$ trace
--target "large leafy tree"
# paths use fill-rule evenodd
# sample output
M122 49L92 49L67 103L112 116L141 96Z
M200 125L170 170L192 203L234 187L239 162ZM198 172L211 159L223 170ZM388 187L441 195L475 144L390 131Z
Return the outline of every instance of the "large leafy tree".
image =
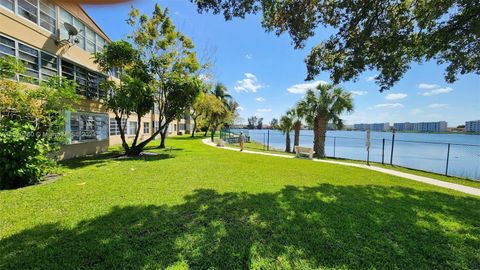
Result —
M187 109L191 107L197 95L199 94L198 79L194 74L201 68L194 50L194 45L191 39L177 30L170 18L168 9L163 9L157 4L151 16L144 14L140 14L139 10L132 7L127 21L134 29L130 37L140 52L140 57L149 67L150 72L153 78L152 82L152 86L154 90L154 99L158 109L158 115L159 127L161 138L160 148L165 148L165 140L169 124L174 120L184 114Z
M112 80L104 82L103 86L108 92L106 103L106 107L114 113L116 122L119 128L122 145L126 155L133 156L139 155L147 144L154 138L156 134L141 142L138 141L140 130L141 120L146 114L150 112L154 104L154 93L151 86L152 78L149 73L147 65L141 59L138 51L129 43L125 41L117 41L109 44L100 51L95 54L95 62L98 63L101 69L106 72L114 68L121 70L120 82ZM137 123L136 135L130 145L126 138L125 132L127 121L122 121L132 116L136 117Z
M279 123L280 124L276 127L284 134L285 134L286 142L285 152L291 152L291 144L290 133L293 127L293 120L291 116L287 113L287 114L281 117Z
M350 93L342 89L341 87L330 84L320 84L314 89L307 90L305 97L297 104L298 109L305 118L309 125L313 126L314 136L314 146L315 156L321 158L325 158L325 141L328 122L332 121L335 126L340 129L343 127L343 122L339 115L345 112L349 112L353 111L353 101Z
M196 4L200 12L212 10L215 14L222 13L228 21L236 16L242 18L249 13L263 12L262 26L268 31L272 31L279 35L288 32L292 39L295 48L304 48L306 40L327 28L334 29L333 34L313 48L305 61L307 66L308 74L307 79L312 79L321 72L328 71L334 84L357 78L363 71L375 69L379 72L376 81L382 91L391 87L404 75L412 63L433 60L440 64L446 64L445 78L447 82L454 82L459 74L473 73L480 74L480 0L415 0L411 1L395 0L373 0L365 1L343 0L332 1L322 0L297 1L247 0L226 1L218 0L190 0Z

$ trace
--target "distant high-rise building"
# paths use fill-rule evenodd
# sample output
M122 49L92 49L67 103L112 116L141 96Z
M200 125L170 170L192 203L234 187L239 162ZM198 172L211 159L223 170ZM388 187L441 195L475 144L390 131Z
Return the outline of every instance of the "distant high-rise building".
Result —
M398 131L407 131L428 132L443 132L447 131L447 122L445 121L440 121L436 122L424 122L412 123L408 122L400 123L394 123L394 128Z
M388 122L384 123L379 123L367 124L363 123L359 124L354 124L353 128L356 130L363 131L367 130L376 131L388 131L390 128L390 126Z
M476 120L472 121L466 121L465 126L465 132L480 132L480 120Z

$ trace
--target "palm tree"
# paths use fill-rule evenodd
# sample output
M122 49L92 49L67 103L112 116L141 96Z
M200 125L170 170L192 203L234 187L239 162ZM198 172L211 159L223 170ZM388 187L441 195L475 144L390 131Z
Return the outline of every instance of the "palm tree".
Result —
M291 152L290 143L291 145L290 138L290 131L292 130L293 124L293 119L287 114L280 118L280 122L278 126L278 129L282 131L282 133L286 135L286 145L285 152Z
M295 107L287 112L287 114L291 117L293 122L294 138L294 149L295 151L295 146L298 146L299 145L299 141L300 131L301 130L303 117L302 110L297 107Z
M305 97L298 104L298 108L305 117L307 123L313 126L314 134L314 146L315 156L321 158L325 158L325 138L328 122L332 121L337 128L343 128L343 122L339 115L345 112L349 112L353 111L353 100L350 93L345 91L343 88L329 84L320 84L313 90L311 89L307 91Z

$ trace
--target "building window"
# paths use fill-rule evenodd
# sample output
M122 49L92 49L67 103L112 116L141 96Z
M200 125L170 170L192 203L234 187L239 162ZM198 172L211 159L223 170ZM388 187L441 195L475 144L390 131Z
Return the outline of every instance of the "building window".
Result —
M41 0L40 1L40 26L48 30L52 33L56 33L56 13L55 6L51 3L47 1Z
M95 32L88 28L86 28L86 32L85 37L86 35L86 46L85 50L91 53L95 53Z
M120 130L118 126L117 122L115 118L110 118L110 124L109 126L110 136L119 135L120 135Z
M18 0L18 4L17 11L19 15L37 24L38 24L38 4L37 0Z
M25 69L25 73L20 75L20 80L22 81L34 83L38 83L39 73L39 52L38 50L23 44L19 43L18 46L19 51L18 54L19 59L23 62Z
M143 127L143 133L145 134L149 134L150 132L149 123L147 122L142 123L144 124Z
M57 75L58 66L56 57L46 53L42 52L41 53L41 72L42 80L47 81L51 78Z
M4 7L8 9L13 12L14 8L14 0L0 0L0 6Z
M137 122L133 121L129 121L128 124L128 129L127 133L129 136L133 136L136 135L137 129L138 127Z
M0 57L5 56L11 56L15 57L15 41L11 39L1 36L0 37Z
M108 117L107 115L87 113L72 113L70 120L70 127L71 137L72 143L76 143L83 142L104 140L108 139Z
M62 76L77 83L77 87L76 92L90 99L103 99L107 96L105 92L100 86L102 81L106 80L106 76L100 74L86 69L66 61L62 59Z

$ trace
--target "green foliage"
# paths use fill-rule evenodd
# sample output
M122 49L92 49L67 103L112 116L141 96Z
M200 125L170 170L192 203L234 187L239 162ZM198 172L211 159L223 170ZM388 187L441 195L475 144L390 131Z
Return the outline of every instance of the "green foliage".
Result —
M272 120L270 122L270 129L278 129L278 125L279 125L278 119L274 118L272 118Z
M78 97L75 93L75 84L70 81L56 77L45 83L41 83L40 87L31 88L25 84L8 79L13 77L18 71L22 70L22 66L8 59L0 58L0 65L3 69L2 74L7 77L0 77L0 189L16 188L38 183L44 175L52 170L55 164L55 152L65 140L64 127L65 121L63 114L65 110L71 110Z
M102 86L108 93L106 101L106 107L114 113L116 122L119 127L122 144L127 155L137 155L141 153L144 147L149 140L145 140L144 143L137 143L141 128L137 126L137 131L133 141L130 145L125 135L125 125L122 119L127 118L133 113L136 114L138 126L141 122L141 118L151 111L154 105L154 94L152 86L152 82L153 78L149 72L149 66L141 59L140 52L127 42L122 40L113 42L104 47L102 51L95 53L95 60L104 72L108 72L110 69L115 68L121 71L120 81L110 80L105 81Z
M176 267L183 269L447 269L477 269L480 262L478 257L480 208L480 199L450 190L365 169L310 161L239 153L203 145L200 140L178 137L170 139L172 149L159 150L156 143L148 146L159 155L140 158L112 159L113 153L64 161L65 173L61 180L46 185L15 191L0 191L0 269L169 269Z
M343 122L340 117L342 113L353 111L353 100L351 94L340 87L329 84L319 84L314 90L310 89L306 92L305 97L298 103L297 108L300 115L304 115L306 120L309 125L314 126L316 120L332 121L338 129L343 129Z
M314 146L315 156L321 158L325 158L325 141L328 122L331 121L339 129L343 129L343 122L340 116L344 113L353 111L353 100L351 94L339 86L335 86L331 84L324 84L320 83L314 90L310 89L306 92L305 96L297 105L296 111L298 115L304 116L307 123L313 127L314 135Z
M201 88L194 85L198 84L195 74L200 68L192 40L182 33L178 31L172 22L167 9L162 9L157 3L151 17L145 14L141 14L139 10L132 7L127 22L134 30L130 36L132 41L138 49L140 57L148 67L149 72L153 79L151 83L154 95L154 100L159 111L159 116L158 121L160 124L161 143L160 147L165 147L165 142L166 132L169 124L179 116L184 114L187 108L191 107Z
M263 12L262 26L268 31L272 31L279 35L288 32L296 48L303 48L307 39L313 37L323 28L334 29L334 34L314 47L305 61L307 66L308 74L307 79L312 79L322 72L328 72L334 84L358 78L363 71L375 69L379 71L376 81L382 91L390 88L403 76L413 62L421 63L425 61L434 60L439 64L446 64L445 78L447 82L454 82L459 74L475 73L480 75L480 5L478 1L466 0L446 0L430 1L426 0L410 1L389 1L385 0L359 1L348 0L328 1L321 0L301 1L244 0L234 1L209 0L190 0L196 4L200 12L212 10L216 14L222 12L227 20L237 17L243 18L248 13Z
M34 125L29 123L23 123L10 120L8 121L3 121L0 125L2 132L0 132L0 189L10 189L22 187L38 183L43 176L51 171L55 164L54 160L49 158L47 154L52 153L51 142L46 138L36 135L37 131Z

